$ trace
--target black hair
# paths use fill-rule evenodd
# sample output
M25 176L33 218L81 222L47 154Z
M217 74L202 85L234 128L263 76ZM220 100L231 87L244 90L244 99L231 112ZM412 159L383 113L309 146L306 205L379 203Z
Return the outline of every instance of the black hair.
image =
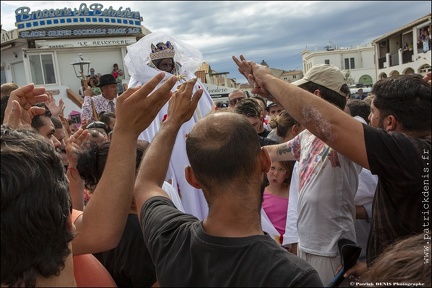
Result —
M247 117L258 117L258 119L261 115L262 109L257 100L253 98L245 98L243 99L242 99L236 104L234 108L234 112L241 114Z
M54 125L55 129L61 129L63 128L63 124L62 124L61 120L56 117L51 117L51 119Z
M93 190L95 189L101 178L105 167L108 156L110 146L112 142L105 142L98 146L93 146L89 149L85 150L79 154L77 164L77 169L79 172L80 176L84 181L86 189ZM136 162L136 170L138 170L140 163L145 152L149 144L143 141L138 141L137 147Z
M33 106L41 107L45 109L45 113L36 115L32 118L31 127L32 127L37 130L40 128L45 125L45 124L42 119L42 117L47 117L51 119L52 114L51 113L44 103L38 103Z
M370 113L370 106L366 101L358 99L350 99L349 101L348 99L346 106L349 108L351 116L356 117L354 116L359 116L363 118L366 122L367 123L369 123L368 117Z
M392 114L396 119L406 129L412 131L430 131L431 123L431 85L420 76L414 75L399 75L377 81L373 86L371 92L374 95L373 104L380 112L382 118Z
M68 246L74 236L68 224L72 205L68 189L68 183L60 156L46 140L32 129L14 129L2 124L1 129L1 249L1 282L9 286L35 286L37 274L47 278L58 275L65 266L65 260L71 252Z
M116 117L115 113L111 112L107 112L103 111L100 113L99 114L99 121L104 122L106 126L108 131L108 133L112 131L111 130L110 131L109 126L111 118L116 118Z
M1 112L0 110L1 115L0 113L1 124L3 124L5 115L5 111L8 103L8 101L10 97L10 95L5 95L7 96L2 96L1 99L0 103L1 107L0 106Z
M249 98L255 99L262 102L264 105L264 107L267 107L267 100L265 98L258 96L253 96Z

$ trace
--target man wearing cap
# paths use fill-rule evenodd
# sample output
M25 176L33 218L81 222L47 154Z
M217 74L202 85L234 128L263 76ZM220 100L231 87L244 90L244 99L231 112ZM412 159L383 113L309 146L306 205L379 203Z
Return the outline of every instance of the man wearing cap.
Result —
M430 208L428 204L431 142L431 96L430 73L423 78L418 75L399 75L381 79L373 85L371 93L373 97L369 119L370 125L364 124L319 98L308 92L274 77L268 68L248 61L241 55L239 60L233 57L241 72L255 88L251 91L267 98L269 93L294 117L315 135L326 142L329 146L378 176L378 183L373 202L372 219L367 248L366 262L359 262L345 273L344 278L352 275L361 276L385 250L399 240L414 234L429 232L429 212ZM429 243L430 238L424 238Z
M81 117L84 121L85 118L88 122L96 121L99 119L95 119L99 113L103 111L108 112L115 112L116 99L118 94L117 82L112 74L105 74L100 77L98 86L102 92L101 94L93 97L87 96L84 97L84 102L82 106Z
M330 283L340 265L340 256L338 250L337 242L341 237L356 242L355 224L355 211L354 196L358 186L358 177L361 167L333 149L309 131L305 130L288 142L275 145L266 146L273 161L299 160L299 195L297 211L298 215L297 223L299 240L298 247L298 256L310 263L318 272L324 284ZM302 79L292 83L310 92L343 110L350 93L343 74L338 67L325 64L323 65L316 65L309 70ZM306 117L320 117L312 112ZM328 125L323 121L320 125Z

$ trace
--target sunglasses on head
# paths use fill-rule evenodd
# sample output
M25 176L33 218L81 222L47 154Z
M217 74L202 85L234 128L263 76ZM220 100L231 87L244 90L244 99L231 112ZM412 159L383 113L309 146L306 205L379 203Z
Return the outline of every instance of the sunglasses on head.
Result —
M98 128L102 128L103 129L108 133L106 124L103 122L99 121L95 121L91 123L86 126L86 129Z

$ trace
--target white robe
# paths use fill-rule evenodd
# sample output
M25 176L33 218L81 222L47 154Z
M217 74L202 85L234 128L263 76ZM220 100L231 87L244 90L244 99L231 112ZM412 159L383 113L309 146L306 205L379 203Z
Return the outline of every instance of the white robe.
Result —
M129 87L135 87L144 84L161 71L150 66L150 62L151 44L155 45L160 42L170 41L174 48L175 52L174 61L180 64L179 75L183 77L173 87L173 91L183 82L196 77L194 73L203 62L201 52L193 47L164 33L154 32L141 39L136 43L127 47L128 52L125 57L125 64L131 77L129 83ZM207 217L208 211L208 205L201 189L196 189L187 183L185 176L185 167L190 165L186 152L186 137L196 122L214 110L215 106L212 98L200 80L198 79L194 88L194 93L199 87L204 90L195 112L192 118L181 126L174 145L166 177L167 181L171 180L172 186L177 189L183 205L185 212L193 215L202 220ZM168 103L166 103L159 112L154 120L146 130L141 133L138 139L147 141L151 143L156 134L159 130L163 121L166 116L168 107ZM169 73L165 73L164 81L173 75ZM163 83L162 81L158 87Z

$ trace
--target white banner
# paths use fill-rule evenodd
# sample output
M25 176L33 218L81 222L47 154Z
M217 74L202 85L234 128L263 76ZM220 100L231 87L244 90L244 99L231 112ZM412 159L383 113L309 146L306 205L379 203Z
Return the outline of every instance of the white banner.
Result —
M136 37L120 37L118 38L104 38L82 39L73 39L51 40L35 40L36 48L68 48L81 47L104 46L124 46L132 44L136 42Z

